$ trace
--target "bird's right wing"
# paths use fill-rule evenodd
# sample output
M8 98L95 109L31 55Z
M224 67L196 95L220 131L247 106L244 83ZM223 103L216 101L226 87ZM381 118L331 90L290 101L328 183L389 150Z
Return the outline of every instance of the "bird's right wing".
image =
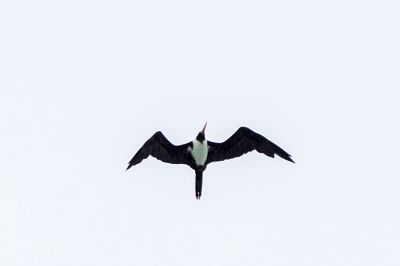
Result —
M289 154L277 145L272 142L263 136L245 127L240 127L232 136L225 141L221 143L217 143L208 141L209 151L207 159L207 163L226 160L241 156L242 155L251 151L255 150L266 155L273 158L275 154L288 161L294 162Z
M133 166L139 163L150 155L164 162L174 164L186 164L187 162L188 151L189 143L177 146L172 144L162 133L163 132L158 131L149 139L145 143L133 157L130 161L127 170Z

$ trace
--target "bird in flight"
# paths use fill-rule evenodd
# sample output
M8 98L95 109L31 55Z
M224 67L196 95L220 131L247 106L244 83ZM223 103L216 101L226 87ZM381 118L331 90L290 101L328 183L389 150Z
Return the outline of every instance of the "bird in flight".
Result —
M129 162L127 170L141 162L150 155L166 163L175 164L185 164L192 168L195 172L195 197L200 200L202 189L203 173L209 163L221 161L237 157L254 150L273 158L275 154L286 160L294 163L289 154L281 148L263 136L253 131L246 127L241 127L228 139L221 143L212 142L205 139L205 135L206 123L203 128L198 134L195 140L185 144L179 145L174 145L165 137L161 131L156 132L152 137L147 140Z

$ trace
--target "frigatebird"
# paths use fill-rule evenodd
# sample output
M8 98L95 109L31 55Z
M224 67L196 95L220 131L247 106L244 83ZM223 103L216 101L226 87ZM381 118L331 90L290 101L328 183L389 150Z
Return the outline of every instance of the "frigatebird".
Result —
M275 154L286 160L294 163L289 154L281 148L263 136L246 127L241 127L228 139L221 143L207 141L205 137L206 122L203 128L198 134L195 140L188 143L177 146L173 144L165 137L161 131L156 132L152 137L147 140L130 161L126 170L140 163L150 155L166 163L175 164L185 164L192 168L195 172L195 197L200 200L202 189L203 173L209 163L221 161L237 157L254 150L273 158Z

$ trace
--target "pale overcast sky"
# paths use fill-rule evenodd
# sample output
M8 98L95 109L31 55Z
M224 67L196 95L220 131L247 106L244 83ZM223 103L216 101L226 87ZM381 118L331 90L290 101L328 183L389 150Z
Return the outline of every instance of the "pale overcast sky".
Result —
M21 1L4 1L0 9L0 265L15 266L203 265L360 266L400 265L399 163L400 137L400 31L399 4L395 1L167 1ZM203 196L199 202L194 195L194 173L189 167L165 164L151 158L128 171L124 170L132 156L155 131L160 130L175 144L191 141L203 126L208 121L206 137L214 141L223 141L240 126L247 126L269 138L291 154L296 164L254 153L233 160L209 165L204 177Z

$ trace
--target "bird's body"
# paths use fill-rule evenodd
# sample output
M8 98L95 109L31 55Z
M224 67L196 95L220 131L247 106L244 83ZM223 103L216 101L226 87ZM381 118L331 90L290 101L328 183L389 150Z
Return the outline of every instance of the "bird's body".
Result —
M290 155L281 148L261 135L245 127L239 128L232 136L222 143L217 143L205 140L205 132L206 124L203 129L192 142L177 146L172 144L160 131L156 132L139 150L130 161L127 170L133 166L139 163L150 155L164 162L174 164L185 164L189 166L194 170L196 175L195 189L198 200L201 196L203 173L209 163L214 162L221 161L238 157L248 152L255 150L272 158L276 154L286 160L293 162Z
M207 159L208 151L208 147L207 140L205 140L202 142L201 142L196 139L192 141L192 147L190 147L188 148L190 152L192 157L193 157L194 161L197 166L204 166Z

